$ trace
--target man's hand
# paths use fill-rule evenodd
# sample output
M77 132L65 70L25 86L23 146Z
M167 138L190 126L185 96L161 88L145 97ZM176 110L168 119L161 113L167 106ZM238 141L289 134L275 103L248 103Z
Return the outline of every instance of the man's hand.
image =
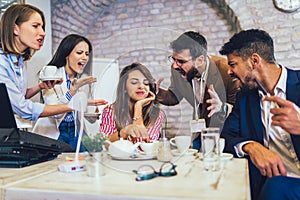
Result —
M252 142L245 144L243 147L243 151L244 151L249 155L251 160L253 163L260 171L263 176L271 177L274 176L286 176L287 173L282 160L280 156L264 147L264 146L257 142Z
M265 97L264 100L265 101L275 102L278 106L277 106L269 111L273 114L272 119L272 125L279 126L286 131L291 134L295 134L300 135L300 109L292 102L281 98L276 96L272 96L268 97Z
M208 117L210 117L214 114L221 111L222 103L222 101L220 99L218 95L214 89L213 85L211 84L208 90L208 91L210 95L211 99L208 99L206 102L211 104L212 105L208 107L207 110L210 110L210 114L209 112Z
M165 79L161 77L161 79L160 77L156 83L156 95L159 91L160 86L161 82Z

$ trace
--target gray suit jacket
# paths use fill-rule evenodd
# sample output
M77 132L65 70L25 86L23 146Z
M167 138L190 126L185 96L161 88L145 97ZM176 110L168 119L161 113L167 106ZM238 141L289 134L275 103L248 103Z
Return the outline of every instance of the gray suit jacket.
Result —
M200 118L204 118L206 122L206 127L219 127L222 129L225 119L225 115L221 113L216 113L210 118L207 116L210 112L206 109L211 105L205 102L208 99L210 99L210 96L207 90L210 84L213 84L214 88L219 96L222 102L226 102L232 105L235 103L236 95L237 91L239 91L239 83L227 74L228 68L227 60L225 58L216 56L209 56L209 68L205 91L204 96L204 103L202 104L202 108L199 112ZM171 68L171 84L167 90L160 89L157 95L157 100L161 103L165 105L175 105L179 103L184 97L193 108L195 113L194 102L194 95L192 86L190 82L185 79L175 70Z

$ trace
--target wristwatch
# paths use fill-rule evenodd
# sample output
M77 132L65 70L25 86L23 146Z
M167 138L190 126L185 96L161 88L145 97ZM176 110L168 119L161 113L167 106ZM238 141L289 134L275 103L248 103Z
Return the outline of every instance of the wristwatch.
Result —
M223 102L221 107L221 111L220 112L226 116L228 112L228 107L227 103Z

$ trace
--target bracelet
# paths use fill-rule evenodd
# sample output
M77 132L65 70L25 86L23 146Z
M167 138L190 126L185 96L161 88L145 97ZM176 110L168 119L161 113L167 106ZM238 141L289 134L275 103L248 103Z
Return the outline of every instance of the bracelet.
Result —
M135 121L141 118L143 116L139 116L137 117L133 117L132 120Z

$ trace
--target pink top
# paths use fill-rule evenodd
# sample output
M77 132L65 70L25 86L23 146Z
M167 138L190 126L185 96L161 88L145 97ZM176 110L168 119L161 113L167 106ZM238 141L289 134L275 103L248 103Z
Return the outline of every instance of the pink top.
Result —
M100 127L100 131L106 135L108 136L113 134L113 133L117 132L117 130L113 115L113 112L112 105L108 105L110 106L105 107L102 113L102 121ZM147 129L149 136L150 140L158 140L165 115L164 114L161 110L159 113L159 115L153 126L152 126L148 128Z

